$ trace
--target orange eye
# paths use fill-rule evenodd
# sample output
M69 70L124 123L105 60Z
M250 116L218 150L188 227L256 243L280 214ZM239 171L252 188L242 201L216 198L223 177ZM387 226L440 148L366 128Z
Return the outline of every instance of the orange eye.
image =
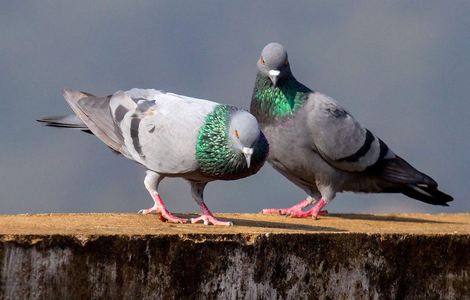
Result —
M284 65L287 65L288 64L288 60L287 57L284 63Z
M238 130L235 130L235 135L238 139L239 138L239 134Z
M262 56L260 59L261 64L263 64L264 66L265 62L263 57Z

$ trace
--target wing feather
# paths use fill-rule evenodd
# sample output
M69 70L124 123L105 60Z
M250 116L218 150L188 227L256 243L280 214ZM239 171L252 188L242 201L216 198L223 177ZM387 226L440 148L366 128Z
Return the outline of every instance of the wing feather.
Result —
M69 89L64 89L63 95L73 110L76 114L96 136L112 149L125 155L127 155L127 151L123 146L123 138L112 117L109 105L111 96L101 97L97 97L87 93Z
M317 93L312 93L309 99L311 104L309 109L307 121L308 126L313 142L313 147L322 157L326 161L331 165L341 170L351 172L361 172L372 166L385 157L390 158L395 156L388 148L385 143L378 138L354 119L351 115L332 99L324 95Z
M199 129L203 124L207 115L213 110L218 103L201 99L193 98L155 90L132 89L120 97L127 97L126 103L135 103L134 108L125 113L123 118L119 125L123 135L126 147L134 159L151 169L160 173L174 174L194 171L197 167L195 152Z

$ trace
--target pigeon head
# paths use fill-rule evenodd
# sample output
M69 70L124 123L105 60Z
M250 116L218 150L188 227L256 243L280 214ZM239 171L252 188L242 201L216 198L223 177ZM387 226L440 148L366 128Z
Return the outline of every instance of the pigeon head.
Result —
M255 117L251 114L245 111L240 110L235 112L232 116L230 123L229 130L229 135L231 142L231 144L235 151L243 153L245 157L248 168L250 167L251 157L254 151L253 148L261 133L258 123Z
M269 150L269 146L265 137L259 128L258 122L254 116L248 112L229 105L218 105L214 109L206 118L204 125L200 128L196 148L196 157L199 166L204 174L214 177L218 179L231 180L248 176L250 174L255 174L264 163L267 157Z
M284 47L279 43L275 42L271 42L264 47L261 53L261 55L257 63L258 71L263 75L270 78L270 79L274 87L281 80L290 74L291 74L287 53Z

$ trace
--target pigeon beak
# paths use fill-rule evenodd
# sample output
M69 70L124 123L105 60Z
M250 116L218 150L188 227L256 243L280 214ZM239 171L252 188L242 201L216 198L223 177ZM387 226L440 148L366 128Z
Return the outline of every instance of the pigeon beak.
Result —
M253 148L243 147L242 151L245 157L247 165L247 168L250 168L251 161L251 157L253 153Z
M280 71L278 70L270 70L269 73L269 77L272 82L274 87L276 86L278 75L279 77Z

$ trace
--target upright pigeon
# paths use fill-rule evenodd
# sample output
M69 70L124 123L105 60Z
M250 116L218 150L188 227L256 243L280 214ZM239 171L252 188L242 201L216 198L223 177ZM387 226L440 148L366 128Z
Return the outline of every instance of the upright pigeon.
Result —
M161 219L176 223L184 223L188 220L173 216L166 208L158 191L159 184L164 177L182 177L190 183L192 196L203 212L200 217L191 219L192 224L202 220L207 225L232 225L215 218L204 202L202 194L207 183L216 180L235 180L255 174L263 165L269 150L267 140L260 130L255 117L246 111L231 106L151 89L132 89L128 91L119 91L110 96L98 97L88 93L65 89L64 96L76 115L63 117L52 117L39 120L49 126L79 129L93 134L115 152L142 165L147 169L144 184L154 201L153 207L139 211L144 214L155 212L159 214Z
M402 193L410 197L430 204L446 206L454 198L438 190L438 185L433 179L417 170L389 149L387 145L357 121L332 98L312 90L296 80L291 71L287 53L280 43L271 43L265 46L257 63L258 70L251 102L251 113L255 115L270 145L268 160L274 168L307 193L307 198L296 205L282 209L265 209L262 213L273 214L285 214L294 217L315 217L328 212L321 210L335 197L336 193L345 191L369 193ZM311 205L315 205L310 209L306 208Z

